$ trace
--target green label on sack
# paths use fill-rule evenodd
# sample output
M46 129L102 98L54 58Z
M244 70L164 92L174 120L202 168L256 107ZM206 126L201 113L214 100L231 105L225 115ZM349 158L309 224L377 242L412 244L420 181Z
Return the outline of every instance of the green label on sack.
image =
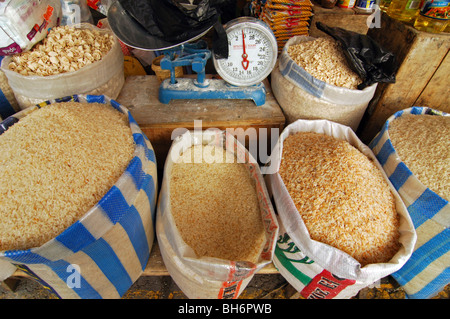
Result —
M295 263L307 264L311 264L315 262L308 257L300 255L300 251L293 241L289 237L286 233L284 235L280 235L274 252L279 261L283 266L285 268L303 284L306 285L313 279L308 276L295 267Z

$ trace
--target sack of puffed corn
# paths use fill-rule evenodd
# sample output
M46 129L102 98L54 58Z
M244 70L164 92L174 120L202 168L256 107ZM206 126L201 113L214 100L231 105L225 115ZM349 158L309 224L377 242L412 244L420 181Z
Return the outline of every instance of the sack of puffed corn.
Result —
M124 60L120 44L111 31L107 29L102 29L87 23L75 24L77 25L54 27L42 42L36 45L32 50L4 58L1 64L1 69L5 74L21 109L46 101L75 94L105 95L113 99L117 98L125 81L124 74Z
M288 41L281 52L278 62L271 74L271 83L273 92L286 117L287 125L298 119L325 119L349 126L355 131L358 127L364 113L375 92L377 85L376 83L361 90L357 89L357 85L362 82L357 74L350 69L346 62L342 52L334 40L326 38L316 38L308 36L295 36Z

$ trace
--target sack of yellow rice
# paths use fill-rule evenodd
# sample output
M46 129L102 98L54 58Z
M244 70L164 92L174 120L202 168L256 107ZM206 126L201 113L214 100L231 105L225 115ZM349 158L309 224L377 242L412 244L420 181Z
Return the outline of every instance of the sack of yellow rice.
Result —
M362 143L349 127L326 120L298 120L284 129L271 156L274 174L267 175L268 186L273 196L280 222L280 234L275 251L274 263L281 273L300 293L305 298L349 298L357 294L361 289L370 285L401 268L411 255L416 238L413 225L405 207L399 196L388 180L370 149Z
M124 59L120 44L113 34L109 29L101 29L89 23L82 23L77 25L53 27L46 37L29 51L19 53L12 56L7 56L2 60L1 69L5 74L21 109L46 101L75 94L105 95L115 100L119 94L125 81L124 74Z
M392 275L405 291L409 298L418 299L431 298L440 292L450 281L449 267L450 263L450 203L450 115L446 113L426 107L413 107L395 113L386 122L382 129L369 145L392 183L404 202L410 215L417 233L417 243L411 257L403 267Z
M125 107L105 96L74 95L40 104L21 111L3 121L0 127L0 180L9 182L0 184L0 280L7 278L18 270L26 273L60 298L120 298L142 273L147 264L154 238L153 221L156 208L157 173L154 153L151 144Z
M343 49L337 41L331 38L325 37L316 38L307 36L296 36L289 39L279 57L278 62L271 74L271 82L273 93L284 113L288 124L298 119L312 120L317 119L325 119L349 126L356 131L367 107L375 92L377 83L360 90L356 88L362 81L358 74L351 69L345 57Z
M175 282L188 298L217 299L229 299L238 297L253 277L256 272L272 261L273 253L278 232L278 224L258 165L245 148L231 134L217 130L209 130L202 132L186 132L175 139L167 157L157 211L156 234L165 266Z

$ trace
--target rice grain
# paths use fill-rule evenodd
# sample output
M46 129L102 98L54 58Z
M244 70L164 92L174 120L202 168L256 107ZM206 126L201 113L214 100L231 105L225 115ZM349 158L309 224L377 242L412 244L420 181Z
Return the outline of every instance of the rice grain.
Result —
M389 134L392 144L400 158L417 178L423 184L445 199L450 201L450 117L425 114L416 115L410 114L405 114L390 122L389 127Z
M106 104L68 102L48 105L27 115L0 136L0 191L0 251L12 249L26 249L39 246L58 235L82 216L105 195L124 171L133 155L134 143L126 116Z
M309 232L311 239L330 245L345 252L364 265L389 261L399 249L399 234L398 230L399 222L393 195L381 172L369 158L347 142L327 135L311 132L299 132L288 137L284 140L282 158L279 173L286 186L289 193Z
M237 163L236 157L234 162L230 162L229 157L231 153L220 147L209 145L195 145L184 152L177 162L173 166L170 177L170 202L172 213L178 229L184 241L194 250L198 257L207 256L236 261L244 261L257 262L265 241L265 235L255 183L244 163ZM193 158L201 158L202 162L195 162Z
M320 37L310 41L304 41L288 47L288 54L298 65L302 67L310 74L314 77L329 84L350 89L357 89L357 87L362 81L358 74L351 69L346 59L343 51L339 43L333 39L326 37Z

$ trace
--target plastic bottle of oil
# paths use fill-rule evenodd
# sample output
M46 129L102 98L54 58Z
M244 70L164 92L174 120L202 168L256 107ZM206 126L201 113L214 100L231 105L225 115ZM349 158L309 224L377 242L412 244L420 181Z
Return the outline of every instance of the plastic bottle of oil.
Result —
M449 0L440 1L438 0L426 0L422 5L419 14L414 22L414 26L417 30L434 33L439 33L444 31L449 23L450 15L450 4Z
M379 6L380 10L384 12L387 12L389 6L392 0L381 0Z
M402 22L412 25L420 9L421 0L392 0L386 13L391 17Z

